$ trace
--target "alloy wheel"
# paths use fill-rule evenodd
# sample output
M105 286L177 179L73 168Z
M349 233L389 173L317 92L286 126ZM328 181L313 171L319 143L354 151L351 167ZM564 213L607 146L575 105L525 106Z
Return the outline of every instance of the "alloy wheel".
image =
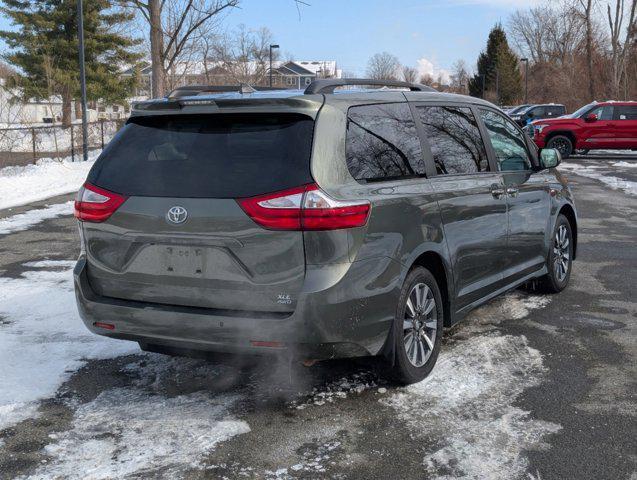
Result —
M418 283L413 287L408 296L405 308L403 324L403 330L404 346L409 362L415 367L421 367L427 362L433 351L436 338L438 310L433 292L425 283Z
M564 281L568 273L571 256L570 255L570 242L568 232L565 225L560 225L555 234L553 251L554 255L553 265L555 276L560 283Z
M565 155L570 152L571 147L567 139L558 138L552 141L552 148L558 149L557 150L561 153L559 154Z

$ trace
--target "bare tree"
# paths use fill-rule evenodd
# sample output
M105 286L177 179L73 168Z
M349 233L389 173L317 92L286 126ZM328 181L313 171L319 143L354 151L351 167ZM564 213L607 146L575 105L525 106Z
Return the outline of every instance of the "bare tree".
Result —
M452 71L450 77L450 90L455 93L468 94L468 85L470 76L467 65L464 60L459 60L454 63L452 67Z
M607 6L607 14L610 33L611 49L612 85L614 98L619 99L621 94L621 84L623 79L628 84L627 74L628 70L627 64L631 51L635 48L633 44L637 41L637 0L630 0L627 6L625 0L615 0L615 6L614 13L612 13L610 2ZM627 96L627 87L624 95Z
M418 77L418 72L415 68L407 66L402 66L401 71L403 80L406 82L410 83L414 83L417 81Z
M425 73L421 75L419 82L424 85L429 85L429 86L433 85L436 81L432 74L426 73Z
M565 3L549 6L541 6L532 8L528 10L519 10L513 13L508 22L508 32L519 53L535 64L556 61L565 64L571 61L573 56L579 49L584 38L583 33L585 27L582 16L572 14L577 12L573 6Z
M593 27L592 23L593 1L591 0L578 0L579 6L582 8L581 13L584 19L586 36L586 55L588 71L588 78L589 100L593 100L595 97L595 85L593 71Z
M215 20L219 19L222 14L239 5L239 0L118 0L119 4L137 10L149 28L152 71L152 96L157 97L164 95L166 88L166 76L184 57L193 51L193 42L203 26Z
M389 80L397 80L401 66L397 57L387 52L383 52L381 53L376 53L369 59L367 67L367 76L372 79Z
M253 85L263 84L269 72L269 56L270 52L269 45L273 42L273 37L270 31L264 27L257 30L250 30L241 24L234 32L217 37L213 50L213 56L214 64L223 69L227 75L226 81L237 83L247 83ZM273 50L273 61L278 60L278 50Z

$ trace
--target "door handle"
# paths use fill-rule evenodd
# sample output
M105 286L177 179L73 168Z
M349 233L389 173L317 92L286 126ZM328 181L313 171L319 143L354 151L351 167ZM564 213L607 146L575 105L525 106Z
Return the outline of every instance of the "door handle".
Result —
M514 187L507 187L506 192L509 195L513 197L517 197L519 192L519 189Z
M497 199L498 199L506 193L505 189L502 187L495 184L491 186L491 192L493 197Z

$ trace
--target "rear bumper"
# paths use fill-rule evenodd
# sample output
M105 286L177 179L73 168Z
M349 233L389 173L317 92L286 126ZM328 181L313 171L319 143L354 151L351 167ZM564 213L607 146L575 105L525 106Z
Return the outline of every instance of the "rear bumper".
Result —
M373 355L379 353L386 339L394 316L400 290L401 269L400 264L388 258L322 266L308 266L303 289L294 312L285 318L278 314L252 316L247 312L233 312L131 301L99 296L91 288L87 274L87 263L85 257L80 257L74 271L75 291L79 313L86 327L95 334L153 345L160 345L181 349L239 354L279 354L318 359ZM254 346L253 342L280 342L280 346ZM106 323L114 326L112 330L96 327L94 323Z

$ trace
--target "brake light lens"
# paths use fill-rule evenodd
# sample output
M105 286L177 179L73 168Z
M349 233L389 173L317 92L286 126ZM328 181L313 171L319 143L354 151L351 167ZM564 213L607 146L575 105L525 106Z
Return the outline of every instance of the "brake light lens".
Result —
M273 230L289 230L312 231L331 230L360 227L366 224L371 206L369 201L343 201L334 199L319 189L315 183L269 194L237 200L242 209L258 224L265 228Z
M106 220L126 201L127 197L101 188L86 182L79 191L76 197L74 210L74 214L77 219L81 221L98 223Z

